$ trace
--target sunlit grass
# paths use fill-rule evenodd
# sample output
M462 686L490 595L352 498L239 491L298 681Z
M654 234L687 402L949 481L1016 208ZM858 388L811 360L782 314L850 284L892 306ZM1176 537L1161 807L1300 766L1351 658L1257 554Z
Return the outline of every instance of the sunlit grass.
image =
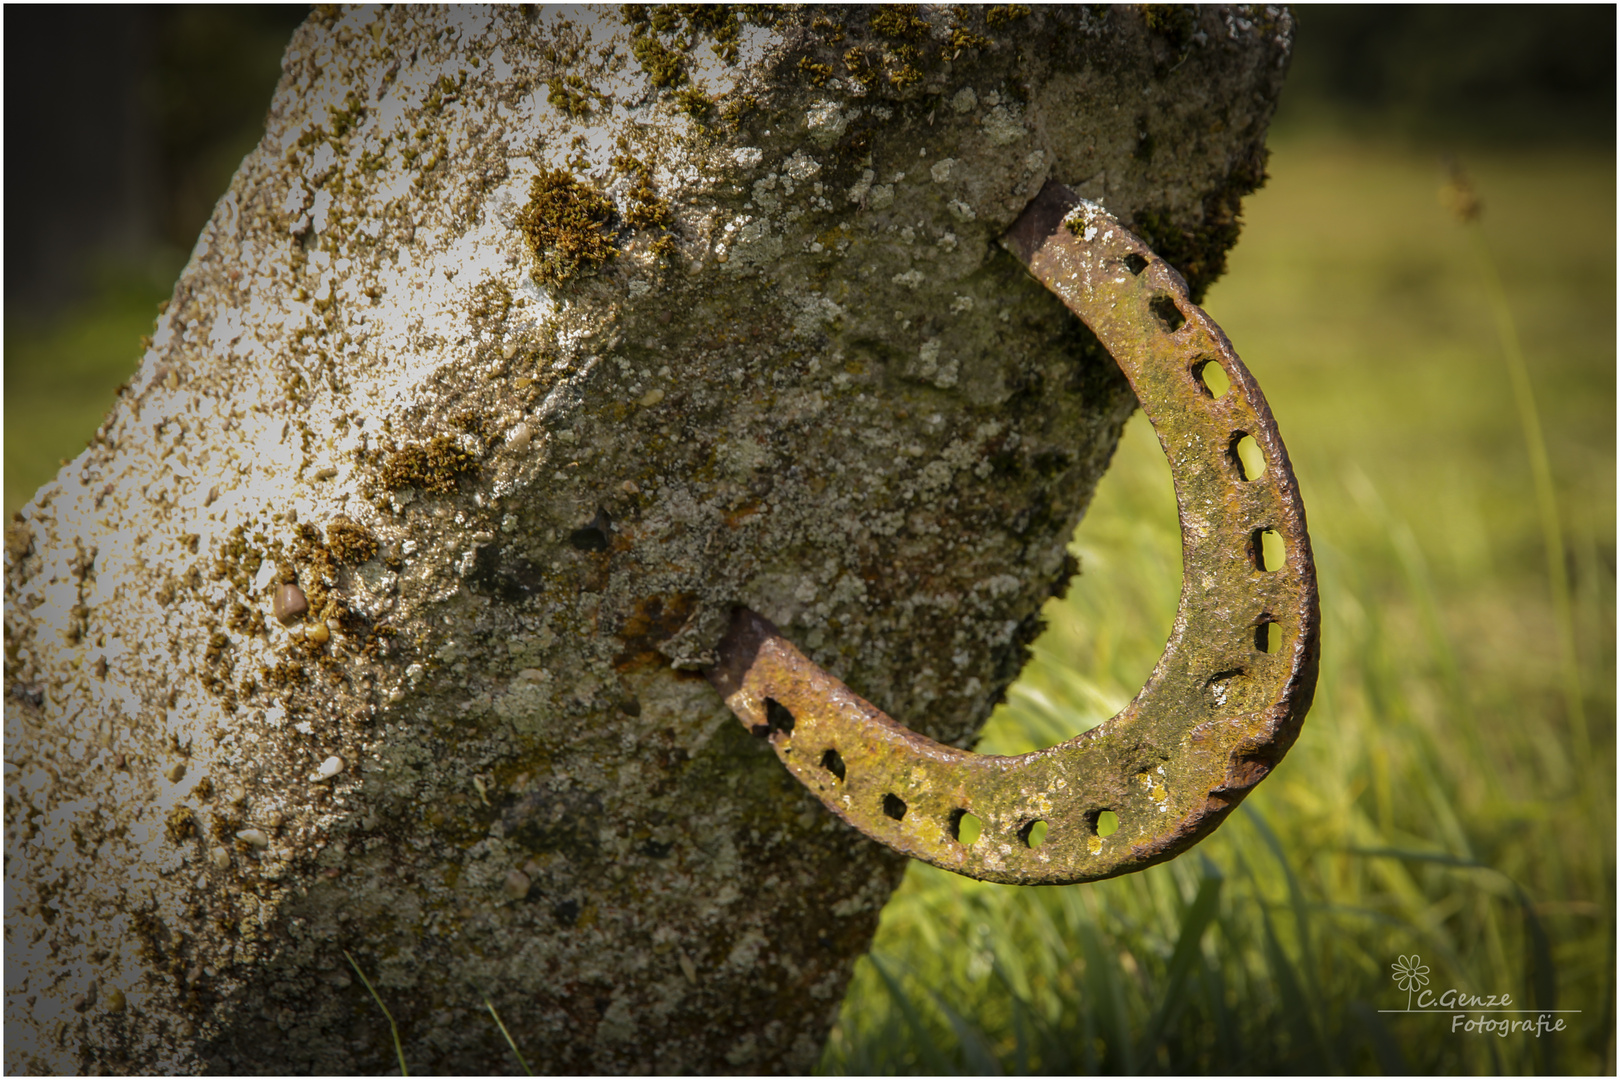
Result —
M1208 304L1268 393L1301 481L1322 588L1324 658L1315 707L1290 756L1218 833L1186 857L1138 875L1087 886L1024 889L973 882L916 863L885 914L871 957L862 961L821 1065L828 1072L1610 1072L1614 1070L1614 165L1612 155L1491 156L1467 162L1487 203L1484 227L1498 259L1542 415L1563 529L1591 750L1578 749L1570 717L1533 477L1491 307L1465 235L1438 204L1439 162L1367 145L1320 143L1278 147L1269 189L1250 200L1246 234ZM1170 474L1148 425L1137 416L1074 543L1083 571L1064 602L1054 602L1034 660L987 728L980 749L1004 754L1056 743L1113 715L1142 685L1169 634L1181 577ZM1427 990L1512 995L1516 1008L1576 1010L1556 1036L1453 1034L1449 1015L1380 1013L1408 1005L1390 965L1415 953L1429 969Z

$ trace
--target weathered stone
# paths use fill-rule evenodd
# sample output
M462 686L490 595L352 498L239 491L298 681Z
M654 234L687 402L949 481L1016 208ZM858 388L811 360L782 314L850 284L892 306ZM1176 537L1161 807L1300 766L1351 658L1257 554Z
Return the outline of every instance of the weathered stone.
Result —
M380 1071L394 1062L387 1024L344 960L349 951L398 1020L412 1070L484 1073L513 1065L486 994L535 1068L564 1072L780 1071L809 1068L902 864L831 818L741 729L700 675L735 603L764 612L824 667L918 731L966 746L1021 663L1043 600L1068 577L1063 548L1133 406L1128 387L1071 316L994 242L1050 175L1134 223L1199 289L1219 272L1242 195L1262 179L1263 135L1288 54L1289 18L1275 9L921 8L850 9L321 10L294 37L266 130L205 229L137 373L89 447L7 527L6 1062L11 1070ZM309 619L289 628L271 616L278 589L297 584ZM96 985L123 1008L89 1008Z

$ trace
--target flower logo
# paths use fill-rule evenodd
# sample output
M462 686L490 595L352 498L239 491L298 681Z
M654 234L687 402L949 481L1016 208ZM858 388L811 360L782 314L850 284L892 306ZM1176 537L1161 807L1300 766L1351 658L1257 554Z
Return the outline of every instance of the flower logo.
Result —
M1421 964L1421 956L1414 954L1410 956L1402 955L1392 966L1393 973L1392 977L1400 989L1407 991L1408 995L1407 1011L1410 1011L1412 993L1428 985L1429 967Z

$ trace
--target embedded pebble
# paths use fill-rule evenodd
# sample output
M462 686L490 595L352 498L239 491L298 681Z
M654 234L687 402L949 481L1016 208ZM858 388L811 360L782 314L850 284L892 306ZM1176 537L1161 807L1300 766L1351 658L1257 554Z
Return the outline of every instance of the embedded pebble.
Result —
M503 883L503 891L505 895L514 900L520 900L526 897L531 887L531 879L520 870L514 869L508 873Z
M226 870L230 868L231 864L231 860L229 852L224 847L215 847L210 851L209 856L211 862L214 867L219 870Z
M318 621L308 627L305 632L305 638L319 644L327 642L330 637L330 630L328 624L323 621Z
M117 1013L123 1012L126 1006L126 998L122 991L116 988L111 988L105 996L105 1004L108 1012Z
M295 584L288 583L280 586L276 591L273 602L273 610L275 617L285 625L290 623L308 611L308 602L303 590Z
M313 777L317 781L323 781L336 776L344 770L345 764L343 758L334 755L327 758L321 765Z
M255 828L242 829L235 833L236 838L254 847L262 849L269 847L270 838L263 830Z
M186 773L186 765L182 762L175 762L163 770L163 776L172 783L179 783L184 777Z
M518 423L509 433L506 441L508 446L515 451L522 451L527 448L532 438L532 430L527 423Z

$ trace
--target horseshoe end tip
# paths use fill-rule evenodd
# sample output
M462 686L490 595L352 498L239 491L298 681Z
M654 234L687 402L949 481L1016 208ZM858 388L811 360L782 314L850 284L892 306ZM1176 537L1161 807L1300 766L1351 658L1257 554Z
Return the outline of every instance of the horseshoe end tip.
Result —
M742 687L746 673L754 663L760 649L767 640L778 635L776 627L768 620L747 608L739 606L734 608L729 626L717 649L718 661L703 672L711 683L727 700Z

